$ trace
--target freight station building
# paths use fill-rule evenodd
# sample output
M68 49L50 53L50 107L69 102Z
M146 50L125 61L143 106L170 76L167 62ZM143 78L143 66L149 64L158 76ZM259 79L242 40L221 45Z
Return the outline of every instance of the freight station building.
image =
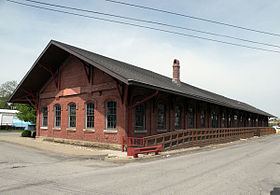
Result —
M268 134L273 132L268 127L268 118L272 115L245 103L231 99L190 85L180 80L180 65L178 60L173 61L173 79L145 69L119 61L57 41L52 40L43 51L10 98L10 102L31 104L37 109L37 121L36 128L37 136L64 139L78 140L116 145L131 143L138 139L142 139L141 144L150 145L161 143L165 148L191 143L208 143L212 141L231 140L231 138L249 137L258 134Z

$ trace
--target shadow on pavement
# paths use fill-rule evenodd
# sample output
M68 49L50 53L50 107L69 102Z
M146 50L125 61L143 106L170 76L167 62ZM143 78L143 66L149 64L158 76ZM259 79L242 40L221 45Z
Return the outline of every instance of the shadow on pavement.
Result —
M280 195L280 187L274 187L272 191L271 190L270 195Z

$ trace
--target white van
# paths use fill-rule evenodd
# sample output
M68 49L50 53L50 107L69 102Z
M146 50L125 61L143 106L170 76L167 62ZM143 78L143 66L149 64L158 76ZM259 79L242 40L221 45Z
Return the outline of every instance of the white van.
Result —
M273 126L273 127L276 131L276 133L280 133L280 127L278 126Z

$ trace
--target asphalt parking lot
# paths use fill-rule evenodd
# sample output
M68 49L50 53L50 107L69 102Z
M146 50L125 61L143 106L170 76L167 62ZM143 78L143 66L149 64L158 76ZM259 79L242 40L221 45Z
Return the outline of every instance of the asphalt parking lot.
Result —
M191 153L178 155L174 157L163 158L146 161L138 161L130 163L117 163L94 159L60 154L45 150L40 150L0 141L0 194L279 194L280 184L280 135L271 135L243 142L237 142L225 147L208 150L202 150Z

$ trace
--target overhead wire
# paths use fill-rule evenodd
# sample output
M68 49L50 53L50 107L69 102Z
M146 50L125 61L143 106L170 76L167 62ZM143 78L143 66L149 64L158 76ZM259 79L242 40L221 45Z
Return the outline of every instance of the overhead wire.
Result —
M45 10L62 13L70 15L73 15L81 17L103 21L131 26L136 27L148 29L167 33L181 36L185 37L189 37L199 39L215 42L216 42L229 45L241 47L251 49L265 51L269 52L280 53L280 51L276 50L252 46L241 44L224 41L205 37L194 35L173 31L157 28L149 26L146 26L138 24L132 23L116 20L105 18L98 17L87 15L72 12L55 9L36 5L24 3L12 0L5 0L7 1L16 4L28 7L30 7Z
M215 24L222 25L234 28L240 29L257 33L265 34L267 35L280 37L280 34L278 33L271 32L259 30L247 27L237 25L219 21L205 18L189 15L181 13L179 13L167 10L142 5L129 3L121 1L113 0L104 0L104 1L117 4L133 7L147 10L159 12L177 16L188 18L192 19L206 22Z
M236 40L255 44L267 46L271 47L280 48L280 46L278 45L267 43L237 37L224 34L214 33L212 32L199 30L171 24L156 21L140 19L138 18L125 16L117 15L109 13L100 12L92 10L68 6L59 4L47 3L39 1L33 0L24 0L24 1L38 4L45 5L58 8L68 9L83 12L91 13L106 16L117 18L119 18L127 20L141 22L145 23L152 24L169 27L184 30L190 31L198 33L210 35L219 37L228 38Z

